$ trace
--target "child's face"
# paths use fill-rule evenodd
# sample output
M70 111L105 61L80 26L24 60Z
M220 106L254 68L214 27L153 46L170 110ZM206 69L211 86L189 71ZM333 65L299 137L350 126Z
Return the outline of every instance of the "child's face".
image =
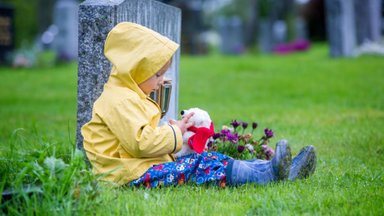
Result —
M168 69L171 63L170 61L169 61L154 75L139 85L139 87L144 93L148 95L153 91L159 89L162 84L163 84L164 76L165 73Z

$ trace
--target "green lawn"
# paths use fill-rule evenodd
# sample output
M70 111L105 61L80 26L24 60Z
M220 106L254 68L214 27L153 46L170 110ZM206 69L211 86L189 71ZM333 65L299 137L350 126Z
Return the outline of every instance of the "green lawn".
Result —
M384 58L369 56L347 59L330 59L325 46L315 46L310 52L286 56L247 55L238 57L217 55L181 58L179 109L199 107L208 111L218 128L234 119L252 122L257 121L261 129L267 127L275 131L273 142L283 138L288 140L295 155L304 145L313 144L317 148L318 160L317 170L311 178L294 182L275 183L267 186L247 185L239 187L222 189L189 185L177 187L149 190L145 189L115 188L95 184L95 177L90 174L81 155L73 150L75 145L77 64L61 65L54 68L32 69L22 69L0 68L1 85L0 92L0 190L12 188L20 192L21 184L41 187L44 192L34 194L20 193L11 200L2 200L1 208L3 212L16 215L71 215L75 214L88 215L259 215L384 215Z

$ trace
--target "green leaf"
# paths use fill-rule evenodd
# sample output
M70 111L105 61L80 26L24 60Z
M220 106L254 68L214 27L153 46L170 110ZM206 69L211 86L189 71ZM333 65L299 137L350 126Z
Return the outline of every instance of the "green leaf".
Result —
M61 159L60 158L58 159L54 157L49 157L44 160L44 162L45 168L49 169L51 173L57 174L64 170L68 165Z

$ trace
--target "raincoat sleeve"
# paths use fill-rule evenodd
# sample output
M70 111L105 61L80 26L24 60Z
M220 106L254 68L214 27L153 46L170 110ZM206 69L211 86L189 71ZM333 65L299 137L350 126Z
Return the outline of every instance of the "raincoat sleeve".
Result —
M111 112L109 116L105 121L113 134L115 135L124 149L131 155L138 158L145 157L157 157L162 155L175 153L181 149L182 145L182 135L181 131L177 126L169 125L157 126L158 122L154 116L153 119L148 120L148 114L134 103L123 103L114 108Z

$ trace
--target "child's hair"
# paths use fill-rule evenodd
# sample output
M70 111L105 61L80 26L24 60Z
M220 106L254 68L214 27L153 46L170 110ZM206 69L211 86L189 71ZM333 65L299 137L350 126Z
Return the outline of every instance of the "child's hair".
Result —
M169 67L171 66L172 62L172 57L170 60L166 62L162 68L156 73L156 76L160 76L166 73Z

